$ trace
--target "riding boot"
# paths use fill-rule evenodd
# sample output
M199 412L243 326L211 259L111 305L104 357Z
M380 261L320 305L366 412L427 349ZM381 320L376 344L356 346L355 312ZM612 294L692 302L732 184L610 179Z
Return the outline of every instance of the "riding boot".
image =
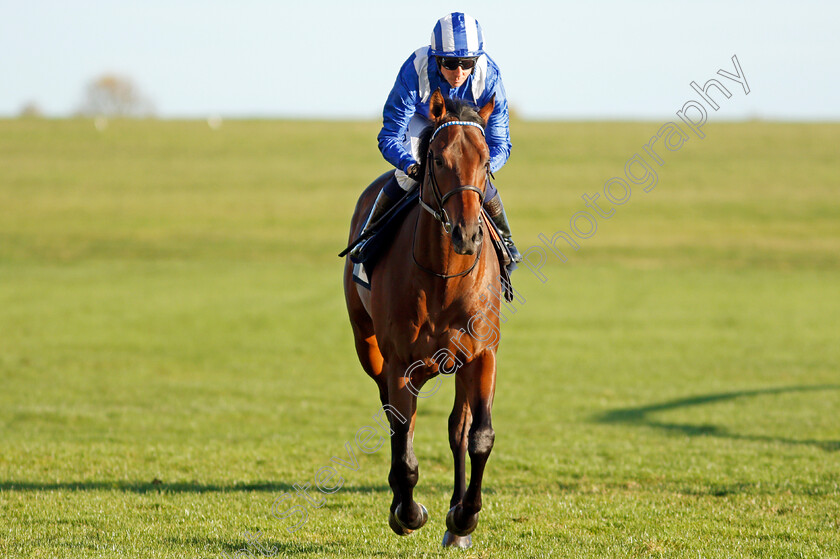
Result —
M502 239L508 250L513 261L517 263L522 263L522 256L514 244L512 237L511 229L501 200L501 196L497 194L490 200L485 202L484 206L489 216L500 232Z
M398 200L393 199L387 193L384 187L379 193L374 203L360 235L363 236L371 228L376 225L379 221ZM351 260L356 261L361 255L367 242L363 241L355 246L349 254ZM389 180L395 180L393 177Z

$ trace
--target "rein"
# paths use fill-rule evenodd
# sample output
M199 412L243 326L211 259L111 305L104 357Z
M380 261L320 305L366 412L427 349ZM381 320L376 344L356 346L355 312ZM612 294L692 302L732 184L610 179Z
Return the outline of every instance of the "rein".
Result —
M421 207L432 215L435 220L441 223L447 235L451 235L452 225L444 205L451 197L459 193L467 191L477 192L480 199L480 206L483 206L485 192L473 185L462 185L442 195L438 183L434 169L433 153L431 146L436 136L441 130L450 126L470 126L478 128L484 137L484 128L479 124L471 121L448 121L435 129L429 141L429 148L426 159L427 171L430 186L438 209L433 208L423 200L423 189L425 181L421 183L418 201ZM439 278L448 279L467 275L474 269L480 258L484 243L480 244L474 261L470 267L463 271L455 274L447 275L436 272L420 264L416 257L416 233L420 215L418 212L416 219L412 244L412 256L415 264L424 271ZM483 217L479 212L479 223Z

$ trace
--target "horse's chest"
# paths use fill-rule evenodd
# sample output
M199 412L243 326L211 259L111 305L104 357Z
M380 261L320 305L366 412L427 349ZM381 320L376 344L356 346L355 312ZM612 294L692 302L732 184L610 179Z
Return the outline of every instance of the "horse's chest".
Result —
M443 292L420 289L414 291L407 284L406 289L383 292L384 297L375 306L374 324L381 351L386 361L410 363L431 358L442 351L465 354L467 359L483 349L492 336L484 338L482 333L490 330L478 322L477 317L493 317L493 313L486 310L486 304L471 294L471 290L465 289ZM498 330L497 322L491 328Z
M419 348L426 350L437 348L447 343L458 330L457 325L450 322L442 323L429 321L418 325L416 332L414 344Z
M412 319L402 323L401 327L397 327L395 333L398 338L395 342L401 349L400 353L407 358L416 359L421 359L432 356L442 349L450 350L457 346L458 340L463 337L467 330L471 314L461 306L445 307L435 312L430 312L420 309L413 313Z

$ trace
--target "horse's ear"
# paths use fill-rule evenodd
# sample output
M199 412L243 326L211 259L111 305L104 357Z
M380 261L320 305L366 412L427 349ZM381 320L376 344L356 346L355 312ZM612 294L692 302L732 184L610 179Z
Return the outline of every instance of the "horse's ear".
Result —
M432 94L429 105L429 116L435 121L440 121L445 116L446 112L444 97L441 93L440 88L439 88Z
M495 93L491 98L488 103L483 106L479 111L479 114L486 124L489 117L493 111L495 106Z

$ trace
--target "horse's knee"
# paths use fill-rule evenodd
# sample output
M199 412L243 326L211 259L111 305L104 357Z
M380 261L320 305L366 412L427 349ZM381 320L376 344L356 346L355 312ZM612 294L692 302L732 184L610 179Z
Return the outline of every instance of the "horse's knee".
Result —
M485 425L476 428L469 433L469 451L470 455L483 456L489 455L494 445L495 433L491 426Z

